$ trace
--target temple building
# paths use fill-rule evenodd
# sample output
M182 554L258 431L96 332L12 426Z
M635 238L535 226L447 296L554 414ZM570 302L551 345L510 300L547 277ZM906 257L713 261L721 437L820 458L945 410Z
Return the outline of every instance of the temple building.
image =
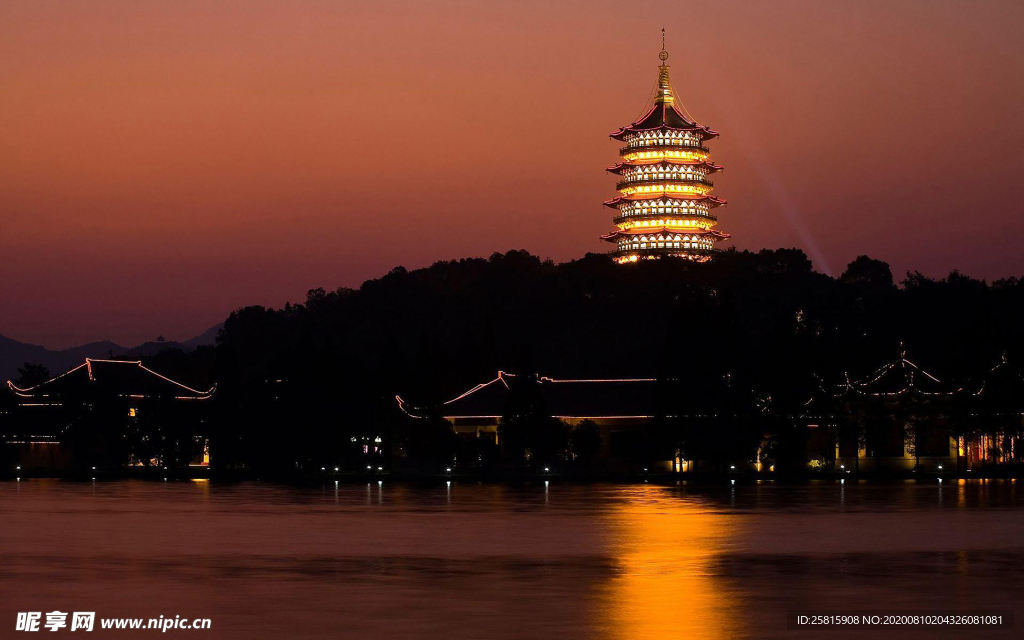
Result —
M541 376L537 380L543 404L552 417L574 426L585 420L595 422L601 433L601 458L609 458L624 447L625 441L633 437L656 415L659 402L657 380L652 378L595 379L559 379ZM500 371L492 380L477 385L443 403L440 409L441 417L450 423L456 434L468 438L483 438L498 445L500 423L519 375ZM396 399L402 411L415 418L425 418L431 412L424 408L413 406L397 395ZM666 471L671 461L664 461Z
M931 472L956 469L958 462L958 444L950 417L950 408L961 390L948 385L907 358L901 346L898 357L861 379L851 379L847 374L839 384L825 386L809 403L810 408L825 409L822 422L811 420L808 425L813 437L825 437L831 444L827 446L829 459L823 461L824 466L852 471Z
M712 211L726 202L711 194L714 185L708 177L723 168L711 161L706 142L718 136L718 132L696 122L678 101L671 84L663 31L659 73L653 104L634 122L613 132L610 137L625 144L620 150L621 161L606 170L621 177L616 187L620 195L603 203L617 212L612 222L617 229L600 237L616 246L612 253L618 263L670 256L705 262L714 251L716 243L731 236L715 229L718 217Z
M1024 459L1024 373L1008 362L1005 352L1000 362L983 374L977 377L962 391L962 396L953 411L966 426L958 430L959 455L967 469L1007 463L1018 464Z
M839 384L825 385L808 401L805 416L812 440L818 440L819 461L824 468L834 466L847 472L918 472L971 471L998 464L1017 464L1024 460L1024 375L1004 358L995 366L963 385L952 385L945 383L907 358L902 346L898 357L862 379L853 380L847 375Z
M675 379L639 378L607 378L569 379L508 373L500 370L493 380L478 384L436 407L417 406L396 395L399 408L410 417L420 419L436 416L448 422L456 434L465 439L477 439L501 446L501 423L513 410L515 394L523 390L522 382L533 381L538 410L573 429L585 422L592 423L599 435L598 457L607 470L626 472L686 473L725 467L722 461L691 459L685 448L669 446L653 456L643 453L652 436L652 429L677 428L684 424L707 433L716 433L723 421L733 423L744 421L744 413L757 411L753 394L738 393L732 376L710 376L700 384L689 384ZM752 471L761 471L760 454L758 449L747 463Z
M37 385L21 387L10 381L6 382L13 406L0 439L8 463L19 471L43 473L57 471L105 469L128 466L175 468L187 466L206 467L210 462L210 449L205 415L200 407L214 395L216 385L206 390L194 389L145 367L141 361L88 359L84 363Z

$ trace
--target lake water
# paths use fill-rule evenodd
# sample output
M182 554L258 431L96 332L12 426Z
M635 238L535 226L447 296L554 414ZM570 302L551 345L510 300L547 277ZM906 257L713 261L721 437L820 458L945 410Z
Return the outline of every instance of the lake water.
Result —
M1021 637L1023 630L787 630L787 611L826 610L1011 611L1024 626L1024 487L1013 481L956 481L895 484L816 484L794 487L764 483L731 487L541 484L524 487L466 482L408 485L389 481L304 488L255 483L117 481L87 483L25 479L0 484L0 637L14 637L16 611L96 611L98 616L211 618L212 631L107 631L101 637L562 639L921 637Z

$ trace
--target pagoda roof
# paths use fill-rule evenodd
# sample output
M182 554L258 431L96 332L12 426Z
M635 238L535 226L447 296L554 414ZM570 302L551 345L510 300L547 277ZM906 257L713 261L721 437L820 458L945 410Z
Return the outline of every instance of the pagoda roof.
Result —
M648 131L662 130L667 131L695 131L701 134L702 139L709 139L719 136L718 132L696 122L682 113L672 104L662 101L656 101L651 108L636 121L609 134L611 138L622 141L628 136Z
M656 415L657 399L657 381L653 378L589 379L560 379L540 377L538 383L545 405L552 416L561 419L649 418ZM445 419L468 418L501 418L510 394L510 386L518 375L499 371L497 377L488 382L477 385L443 404L440 411ZM424 417L425 413L405 402L400 396L395 396L400 407L413 417Z
M141 361L86 359L84 363L64 373L32 387L22 388L7 380L8 387L23 401L39 400L44 403L58 404L61 399L69 397L84 397L98 390L106 391L118 396L138 398L163 397L185 400L205 400L213 395L216 385L205 391L194 389L160 374L144 366Z
M698 161L689 161L678 159L666 159L657 160L650 162L636 162L632 161L615 163L616 164L606 168L606 171L615 174L621 174L623 170L628 167L664 165L689 166L702 166L709 170L709 172L716 172L723 169L724 167L708 160Z
M712 207L726 204L725 200L713 195L671 195L656 192L654 193L638 193L627 196L618 196L603 203L606 206L613 208L624 202L635 202L649 200L657 200L663 198L671 200L688 201L706 201Z
M685 234L693 236L712 236L717 240L723 240L728 239L732 236L727 233L712 229L694 230L673 230L668 226L660 227L635 227L625 230L617 230L599 237L602 239L611 242L621 236L627 236L644 235L660 233Z

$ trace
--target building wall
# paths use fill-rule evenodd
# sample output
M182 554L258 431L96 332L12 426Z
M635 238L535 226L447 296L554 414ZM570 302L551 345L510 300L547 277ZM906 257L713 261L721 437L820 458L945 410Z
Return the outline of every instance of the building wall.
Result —
M628 454L632 441L642 439L642 429L649 424L650 419L646 417L618 417L596 418L555 416L573 428L585 420L589 420L595 423L600 431L601 443L599 458L614 468L625 470L627 466L623 461L626 455L616 455L617 452ZM456 433L461 436L493 439L496 444L500 444L498 435L500 419L488 417L480 418L467 418L447 417ZM649 471L660 473L673 471L673 459L652 462ZM643 471L638 467L637 472Z
M70 470L72 466L72 457L69 450L61 448L58 442L17 442L4 444L5 452L4 458L8 466L13 467L13 470L28 474L46 474ZM20 471L16 468L20 466Z
M627 456L634 440L641 437L641 430L651 422L649 418L634 417L630 418L590 418L597 425L601 434L600 458L614 467L626 468L619 463ZM916 460L904 443L898 455L867 456L867 450L861 449L858 453L860 472L910 473L914 468ZM833 463L836 470L843 464L848 472L858 468L851 449L845 452L824 443L828 436L827 429L816 425L808 425L808 451L831 451L821 463ZM953 471L957 469L957 440L944 435L948 442L945 455L940 455L934 442L928 446L930 455L919 456L920 470L925 473ZM492 438L497 443L500 418L448 418L457 433L467 437ZM700 461L667 459L653 462L648 470L653 473L699 473L702 469ZM736 463L736 472L757 472L770 470L756 463L750 464ZM890 450L900 449L901 433L894 433L888 442ZM587 418L573 417L560 417L572 428ZM703 470L712 471L706 465Z

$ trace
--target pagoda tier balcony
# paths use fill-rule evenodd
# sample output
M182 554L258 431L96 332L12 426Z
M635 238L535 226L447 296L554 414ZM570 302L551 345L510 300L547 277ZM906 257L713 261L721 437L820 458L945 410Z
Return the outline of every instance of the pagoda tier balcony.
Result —
M632 254L662 256L665 255L678 255L681 253L693 253L708 254L712 253L716 250L714 246L696 246L692 245L688 247L674 245L682 245L688 243L664 243L668 245L670 244L674 246L652 247L641 249L620 245L613 250L613 254Z
M689 214L677 215L639 214L631 215L622 215L614 217L612 223L622 229L626 224L631 228L658 228L662 227L683 228L709 228L717 225L717 217L710 214Z
M618 248L612 251L612 255L633 254L652 255L671 255L678 254L682 252L691 253L702 253L709 254L718 250L713 246L706 246L683 248L674 246L670 247L653 247L649 247L644 249L622 248Z
M667 257L689 260L695 262L708 262L718 250L714 249L690 249L686 250L672 249L656 249L639 251L627 250L615 250L610 253L614 261L620 264L634 263L639 261Z
M673 246L663 246L659 247L648 244L647 248L636 248L632 245L628 246L620 245L610 253L614 256L635 254L636 255L654 257L659 257L668 255L674 256L686 253L704 255L710 255L717 251L713 244L709 245L696 246L691 243L665 243ZM674 246L677 244L690 244L690 247L678 246Z
M675 182L659 181L654 183L634 182L627 185L619 186L620 198L638 198L653 196L671 196L694 197L707 196L711 190L710 186L693 182Z
M666 205L665 198L655 200L624 200L618 203L619 216L624 218L663 217L711 217L711 205L703 201L676 201L670 200Z
M620 181L616 185L616 189L621 191L630 187L666 185L666 192L678 191L685 193L686 189L676 190L670 189L670 185L701 187L692 193L705 193L713 188L713 182L704 178L695 179L678 177L674 176L670 177L658 177L650 175L641 175L639 176L630 176Z
M693 151L700 152L704 154L710 154L711 152L709 148L700 144L688 143L681 141L650 141L650 144L639 144L631 143L624 146L619 149L620 156L632 153L648 151Z

